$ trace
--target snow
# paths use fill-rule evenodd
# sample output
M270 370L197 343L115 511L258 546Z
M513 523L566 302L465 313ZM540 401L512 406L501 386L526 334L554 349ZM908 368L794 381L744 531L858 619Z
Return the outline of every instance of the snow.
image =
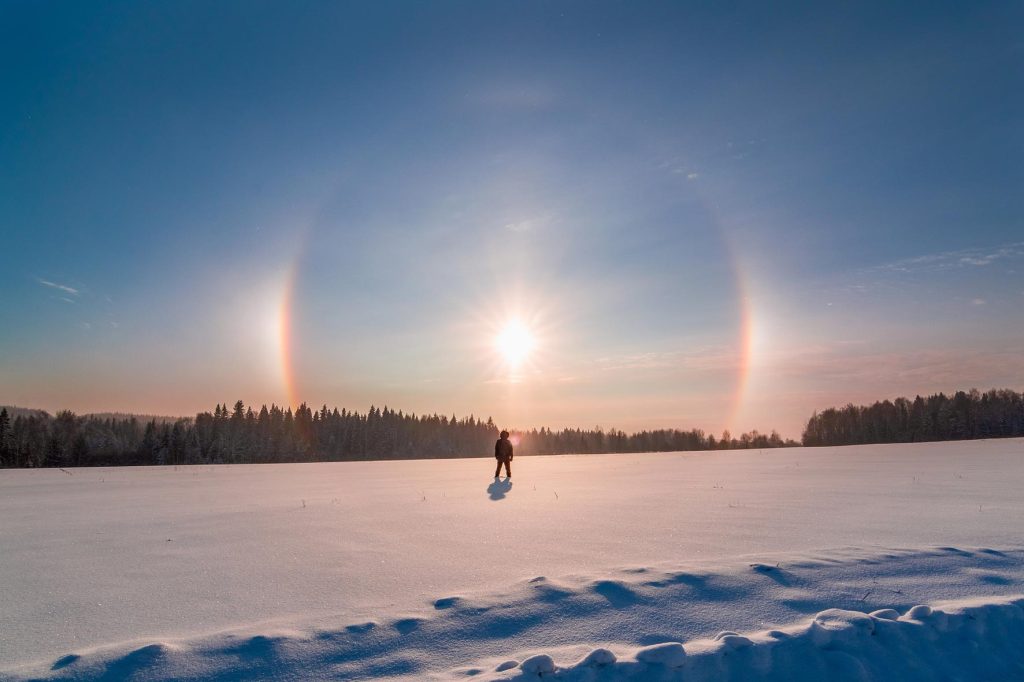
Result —
M1024 552L1020 531L1024 508L1024 441L1018 440L732 452L516 458L513 485L493 486L493 459L242 466L0 471L0 679L332 679L375 678L504 679L878 679L1024 679Z
M877 680L1024 679L1024 656L1021 651L1024 634L1024 596L1005 600L952 602L933 609L921 604L903 616L891 618L838 609L823 611L808 622L780 631L756 633L752 639L731 636L682 644L669 642L640 649L628 660L618 661L589 655L579 662L561 667L549 665L547 679L593 680L598 669L602 680L671 679L693 682L721 680ZM493 675L490 679L530 679L539 677L523 663L519 675ZM742 640L742 647L729 642L736 639ZM931 615L922 619L914 610Z

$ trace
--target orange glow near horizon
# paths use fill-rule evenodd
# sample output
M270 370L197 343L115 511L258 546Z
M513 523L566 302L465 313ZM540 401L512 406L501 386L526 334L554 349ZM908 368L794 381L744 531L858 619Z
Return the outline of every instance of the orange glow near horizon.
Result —
M292 310L296 276L297 262L293 262L286 272L278 312L278 323L277 327L279 359L282 382L288 406L294 409L300 404L300 398L296 375L293 363L293 345Z

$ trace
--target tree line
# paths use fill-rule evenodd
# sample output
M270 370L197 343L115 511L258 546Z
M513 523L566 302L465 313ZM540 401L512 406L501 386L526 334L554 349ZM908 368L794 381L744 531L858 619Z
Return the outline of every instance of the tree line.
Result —
M230 410L225 404L187 419L140 418L130 415L78 415L64 410L53 416L38 410L21 410L12 418L7 409L0 409L0 467L43 467L337 461L472 457L489 455L499 430L491 418L409 414L373 406L365 413L323 407L316 411L303 404L294 410L273 405L254 410L238 400ZM811 415L800 442L754 431L734 437L727 431L719 438L700 430L663 429L628 433L614 429L533 429L514 433L517 455L536 455L645 452L865 444L1024 436L1024 394L1006 389L983 392L973 391L880 401L870 405L835 407Z
M803 446L814 446L935 441L1024 436L1024 394L1005 389L982 393L977 390L959 391L951 396L940 393L923 398L917 395L913 400L904 397L858 406L850 404L841 408L830 408L811 416L802 437Z
M238 400L232 408L218 404L213 412L201 412L194 418L141 420L133 416L79 416L64 410L54 416L34 410L11 418L6 409L0 410L0 467L59 467L180 464L297 462L471 457L491 455L499 430L490 417L485 421L471 416L418 415L372 406L366 413L326 408L314 410L303 404L296 409L263 406L257 411ZM628 434L620 430L543 428L513 433L518 455L668 451L795 446L796 441L782 439L776 431L766 435L754 431L734 437L727 431L718 439L699 430L662 429Z

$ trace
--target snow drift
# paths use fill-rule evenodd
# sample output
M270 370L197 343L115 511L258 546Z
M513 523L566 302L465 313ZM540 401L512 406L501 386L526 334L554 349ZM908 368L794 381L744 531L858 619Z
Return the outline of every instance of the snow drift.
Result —
M988 601L977 600L914 606L902 615L889 609L869 613L837 609L822 611L808 622L796 626L747 634L720 632L715 638L682 643L668 642L617 652L598 647L574 663L558 664L558 654L535 654L522 661L506 660L488 669L472 665L431 676L440 679L477 678L495 680L677 680L696 681L749 680L780 681L945 680L1024 679L1024 596ZM90 661L73 654L59 659L41 676L53 679L241 680L246 679L350 679L350 673L321 666L310 669L302 656L303 640L280 635L243 638L224 637L217 645L193 648L156 642L114 657L99 656ZM404 672L400 666L363 670L362 678Z
M713 638L685 643L667 642L617 654L605 648L594 649L580 661L560 666L550 654L537 654L516 665L516 661L502 663L482 679L617 680L685 680L689 682L734 680L753 681L831 681L898 680L904 681L1024 679L1024 595L996 601L962 601L933 606L917 605L902 615L890 608L870 613L837 609L822 611L805 624L744 635L724 631Z
M640 679L730 680L1024 679L1024 596L999 596L1008 587L1020 588L1024 574L1024 552L946 547L915 551L837 550L821 556L789 556L774 562L738 562L728 566L631 567L606 574L526 578L503 592L446 594L417 609L395 610L370 620L273 623L179 639L142 640L68 653L48 662L8 670L6 679L97 680L325 680L382 678L623 680ZM988 594L974 599L919 603L919 596L964 593Z

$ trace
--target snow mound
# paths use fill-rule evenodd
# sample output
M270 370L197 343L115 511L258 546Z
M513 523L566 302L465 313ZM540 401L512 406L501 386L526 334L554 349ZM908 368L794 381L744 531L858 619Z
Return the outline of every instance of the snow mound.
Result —
M613 664L617 659L614 653L607 649L603 648L597 648L586 655L577 665L579 667L594 667L598 668L607 666Z
M368 620L341 614L328 620L284 620L176 639L157 637L62 652L54 658L0 671L1 680L119 680L227 682L286 679L495 680L526 679L604 680L653 679L818 680L903 679L1024 679L1024 597L1013 596L1024 589L1024 551L941 548L909 550L833 550L826 553L739 558L729 563L634 566L597 574L524 578L498 592L446 591L413 605L396 605ZM985 577L1003 576L998 584Z
M673 642L667 642L643 648L636 652L635 657L637 661L652 665L661 665L673 668L678 668L684 665L686 657L685 649L681 643Z
M553 658L546 654L539 654L526 659L520 666L521 671L526 675L542 675L556 672L556 667Z
M519 670L486 678L495 680L542 679L574 681L594 679L593 659L604 660L600 681L657 679L693 682L724 680L803 681L852 681L894 679L903 681L951 679L1021 679L1024 675L1024 596L986 601L975 600L914 606L896 620L888 609L870 614L842 609L827 609L803 624L783 630L763 631L746 637L727 632L709 640L698 640L685 644L668 642L641 648L619 659L606 649L597 649L575 665L554 666L554 656L539 654L527 661L544 661L544 667L523 665Z

